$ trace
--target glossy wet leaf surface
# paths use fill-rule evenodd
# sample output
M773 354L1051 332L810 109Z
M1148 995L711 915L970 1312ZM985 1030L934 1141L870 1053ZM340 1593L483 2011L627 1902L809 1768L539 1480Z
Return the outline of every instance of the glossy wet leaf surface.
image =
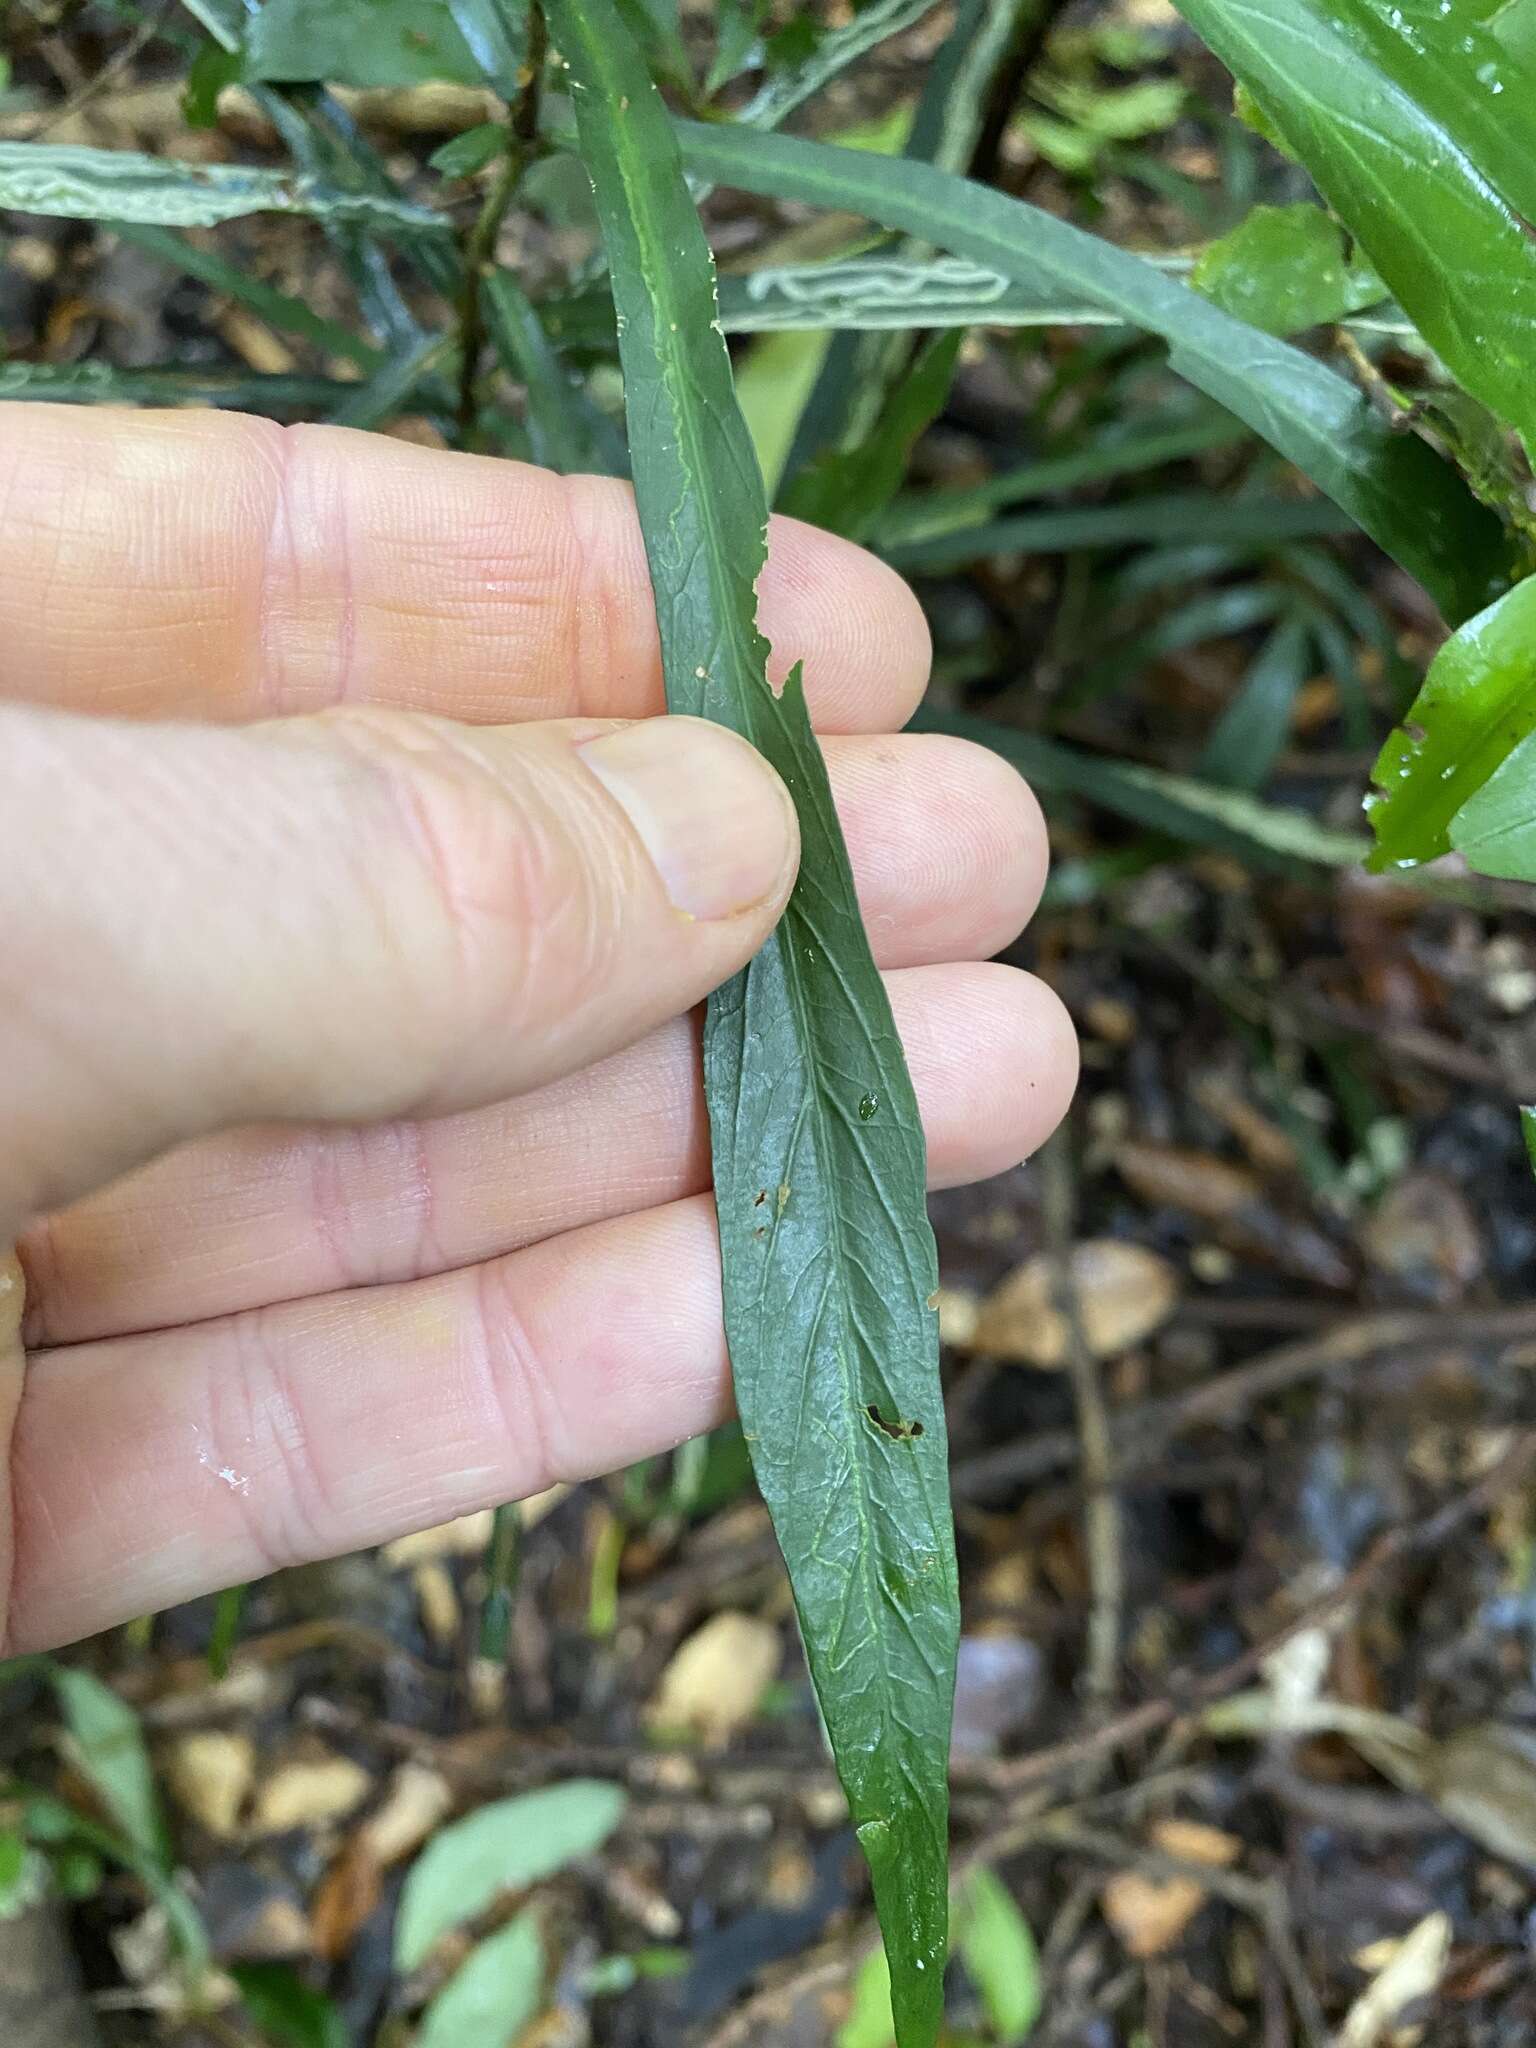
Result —
M1421 331L1461 383L1531 441L1536 440L1536 384L1531 375L1531 336L1536 318L1536 171L1529 126L1536 71L1497 42L1466 5L1441 6L1440 0L1178 0L1182 14L1251 93L1290 151L1300 160Z
M747 734L779 769L797 799L804 847L800 880L780 928L753 963L709 1003L704 1044L728 1335L742 1421L790 1573L813 1678L873 1881L892 1972L898 2036L904 2048L925 2048L937 2037L947 1945L947 1767L958 1611L934 1297L938 1272L924 1198L924 1147L916 1105L881 981L870 957L820 751L811 732L797 674L778 693L767 684L753 588L763 560L767 506L715 320L713 269L664 109L605 0L558 0L550 20L575 86L582 147L596 190L617 303L637 500L651 564L670 708L716 718Z
M1376 840L1373 867L1409 866L1447 853L1453 846L1452 821L1536 725L1536 581L1526 581L1467 623L1441 647L1405 720L1387 739L1372 770L1379 793L1367 801Z

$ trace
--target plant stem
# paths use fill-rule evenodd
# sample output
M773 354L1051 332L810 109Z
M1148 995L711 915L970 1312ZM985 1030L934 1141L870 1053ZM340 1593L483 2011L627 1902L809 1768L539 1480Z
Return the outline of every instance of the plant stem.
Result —
M465 277L460 312L461 352L458 423L461 442L467 447L473 443L477 412L476 393L485 337L483 284L492 265L501 227L537 138L541 87L548 45L547 29L542 7L534 0L529 8L527 51L518 94L508 110L506 147L499 169L465 245Z

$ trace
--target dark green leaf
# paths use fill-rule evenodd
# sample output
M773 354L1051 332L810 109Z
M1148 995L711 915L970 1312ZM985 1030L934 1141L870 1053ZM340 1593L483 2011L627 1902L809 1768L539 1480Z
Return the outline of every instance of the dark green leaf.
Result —
M759 27L763 9L762 0L722 0L716 11L716 46L705 81L705 91L712 95L752 63L759 44Z
M968 1972L982 1998L997 2048L1021 2048L1033 2031L1042 2009L1043 1993L1040 1959L1031 1929L1011 1895L991 1869L981 1865L967 1880L958 1915L957 1944Z
M1528 1157L1534 1173L1536 1170L1536 1105L1523 1105L1520 1110L1521 1124Z
M1372 772L1380 793L1366 799L1377 843L1370 863L1375 868L1408 867L1452 850L1451 821L1536 726L1536 578L1522 583L1459 629L1438 652L1405 722L1387 738Z
M509 102L514 99L524 81L523 73L528 54L528 0L447 0L452 17L478 71L479 77L493 86Z
M1300 203L1286 207L1256 206L1235 229L1204 249L1191 274L1191 284L1224 310L1274 335L1290 335L1321 323L1332 323L1385 297L1381 279L1349 251L1341 226L1317 206Z
M218 117L217 100L225 88L237 82L244 74L243 61L238 51L229 50L210 38L203 43L189 67L182 98L182 114L190 127L208 130L216 125Z
M199 366L127 369L93 359L66 365L12 360L0 364L0 400L84 404L176 406L215 406L279 418L324 412L342 400L354 387L338 380L298 373L266 375L253 372L208 370Z
M1324 828L1304 812L1262 802L1244 792L1223 789L1159 770L1092 754L962 712L931 710L925 706L912 719L912 729L950 732L993 748L1020 768L1039 793L1075 796L1176 841L1231 852L1248 862L1292 872L1310 867L1345 868L1357 865L1369 849L1366 837Z
M994 554L1018 552L1049 553L1139 544L1214 541L1230 547L1275 548L1293 540L1347 531L1350 523L1340 510L1325 501L1248 497L1227 500L1210 493L1170 493L1109 503L1025 514L888 547L887 558L908 573L941 573Z
M727 1330L743 1424L785 1557L831 1745L871 1869L892 1970L902 2048L930 2048L940 2023L946 1943L947 1762L958 1609L933 1295L937 1266L925 1208L922 1129L882 983L870 957L820 750L811 731L797 673L776 693L766 681L754 586L763 561L767 507L715 321L713 269L663 107L605 0L555 0L550 19L576 85L582 147L595 184L619 313L637 501L651 565L670 708L715 717L745 733L781 772L798 802L803 850L800 878L781 926L746 972L710 1001L704 1037Z
M239 1990L247 2015L272 2048L349 2048L350 2035L341 2016L330 2000L304 1983L287 1963L256 1962L234 1964L230 1972Z
M543 2003L544 1956L536 1918L525 1912L479 1944L428 2006L415 2039L417 2048L511 2048Z
M429 159L431 166L446 178L467 179L480 172L505 151L509 132L503 122L487 121L476 125L451 138L434 151Z
M977 485L915 494L896 502L879 521L875 537L877 545L917 542L982 524L991 512L1016 502L1054 495L1077 487L1172 464L1243 441L1246 431L1234 420L1208 412L1202 417L1178 424L1116 434L1068 454L1043 458L1000 473Z
M1531 335L1536 323L1536 156L1530 145L1530 108L1536 96L1536 71L1502 48L1463 5L1441 9L1440 0L1178 0L1184 16L1250 91L1428 341L1460 382L1536 445L1536 382L1531 375Z
M1250 668L1236 697L1221 717L1197 763L1196 774L1200 780L1254 792L1264 787L1289 734L1296 700L1307 673L1309 635L1300 614L1293 612L1281 620Z
M758 135L688 123L680 129L688 165L715 180L828 208L853 210L1037 287L1045 283L1168 340L1172 367L1243 420L1306 473L1428 589L1448 618L1459 621L1496 591L1511 565L1499 522L1471 496L1453 470L1415 437L1395 433L1343 378L1294 347L1233 319L1151 265L1024 203L917 163L883 160L795 138Z
M209 226L248 215L267 212L303 215L326 221L359 223L403 236L448 235L450 223L399 194L339 191L304 175L225 164L196 164L76 145L0 142L0 208L66 218L136 222L165 227Z
M856 447L834 451L798 474L781 498L782 510L854 540L863 540L896 493L916 441L945 407L964 333L956 331L933 338L921 352L863 440Z
M448 355L454 346L454 336L450 334L425 336L417 345L400 351L365 382L352 388L330 416L333 424L361 429L376 428L406 409L414 391Z
M265 0L249 26L246 72L254 80L297 82L322 80L359 87L397 87L437 80L479 85L483 75L455 20L449 0L323 0Z
M533 459L560 472L623 474L628 464L616 427L571 378L549 341L538 315L514 275L500 267L488 276L483 286L487 328L505 370L524 386L526 422Z
M605 1781L576 1779L490 1804L440 1831L413 1864L405 1882L396 1919L394 1942L396 1966L404 1973L416 1968L445 1933L480 1916L501 1893L525 1889L600 1848L617 1826L627 1803L622 1789Z

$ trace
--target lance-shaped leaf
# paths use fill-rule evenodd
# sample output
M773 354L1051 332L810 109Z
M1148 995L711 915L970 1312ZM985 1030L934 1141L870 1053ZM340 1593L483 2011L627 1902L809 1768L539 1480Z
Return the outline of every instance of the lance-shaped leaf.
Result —
M803 843L801 876L780 928L749 968L710 1002L704 1036L727 1330L744 1428L785 1555L822 1710L872 1875L892 1972L902 2048L929 2048L940 2024L946 1946L946 1777L958 1610L933 1294L938 1269L924 1202L924 1148L917 1110L884 991L869 952L824 768L796 674L777 693L765 679L766 646L756 628L754 582L763 563L767 505L715 319L713 268L664 109L608 0L555 0L549 19L574 85L583 151L595 186L619 314L636 495L651 566L670 707L735 726L775 764L796 797Z
M336 190L309 176L226 164L196 164L86 146L0 142L0 208L76 219L119 220L161 227L206 227L249 215L267 212L303 215L331 222L352 222L403 236L450 235L451 223L400 195Z
M1376 541L1424 584L1448 619L1457 622L1496 594L1509 569L1509 550L1499 521L1475 500L1454 471L1417 438L1395 432L1345 379L1302 351L1225 314L1158 268L1021 201L914 161L882 159L801 139L686 123L678 128L686 164L714 181L835 210L854 211L1036 288L1048 286L1167 340L1171 367L1236 414L1312 479Z
M1385 742L1372 772L1380 793L1367 800L1376 837L1375 868L1406 867L1451 851L1453 821L1521 741L1536 728L1536 578L1526 580L1459 629L1438 652L1406 720Z
M1531 336L1536 318L1536 169L1529 128L1536 69L1502 46L1463 0L1179 0L1181 12L1251 94L1285 145L1305 166L1404 307L1459 381L1536 446L1536 382L1531 375Z

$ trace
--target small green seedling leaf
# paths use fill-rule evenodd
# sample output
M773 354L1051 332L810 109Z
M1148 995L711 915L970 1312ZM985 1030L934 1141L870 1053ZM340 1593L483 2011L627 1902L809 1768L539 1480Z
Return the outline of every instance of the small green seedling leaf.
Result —
M577 1779L493 1803L440 1831L413 1864L403 1888L395 1929L394 1949L397 1968L404 1973L417 1968L443 1934L478 1917L503 1893L522 1890L549 1877L574 1860L595 1853L618 1826L627 1801L621 1788L606 1781Z
M428 2006L416 2037L416 2048L511 2048L530 2021L537 2016L543 2001L544 1958L536 1916L525 1912L479 1944Z
M1255 206L1237 227L1204 249L1191 274L1192 285L1225 311L1277 336L1290 335L1323 323L1332 323L1381 300L1387 293L1373 270L1350 251L1340 225L1318 206L1300 203L1283 207Z
M975 1869L966 1884L957 1916L957 1945L970 1977L983 2001L997 2048L1021 2048L1032 2033L1042 2010L1043 1992L1039 1954L1030 1927L1006 1888L989 1868Z
M351 2037L339 2011L328 1998L305 1983L287 1963L256 1962L233 1965L230 1973L239 1990L247 2014L269 2048L347 2048Z
M1536 726L1536 579L1529 579L1467 622L1441 647L1403 724L1386 739L1372 771L1379 792L1366 800L1377 843L1370 864L1379 870L1432 860L1452 850L1452 822Z
M555 0L549 19L573 86L583 156L593 179L618 311L637 505L651 565L669 707L741 730L776 766L796 798L802 837L801 875L781 926L745 972L710 1000L705 1027L705 1087L711 1118L726 1327L744 1430L785 1557L832 1750L869 1863L891 1971L900 2048L932 2048L941 2019L947 1940L947 1764L959 1617L935 1312L936 1256L926 1214L922 1128L882 983L870 955L834 806L796 671L778 692L768 684L754 586L763 562L767 505L716 319L713 266L665 110L609 0Z
M484 169L505 151L509 132L503 123L488 121L474 126L451 138L432 153L429 159L430 166L446 178L463 179L472 177Z
M154 1784L153 1773L138 1717L111 1689L83 1670L57 1665L49 1673L64 1716L69 1756L94 1789L102 1804L136 1851L163 1867L168 1860L167 1839Z

